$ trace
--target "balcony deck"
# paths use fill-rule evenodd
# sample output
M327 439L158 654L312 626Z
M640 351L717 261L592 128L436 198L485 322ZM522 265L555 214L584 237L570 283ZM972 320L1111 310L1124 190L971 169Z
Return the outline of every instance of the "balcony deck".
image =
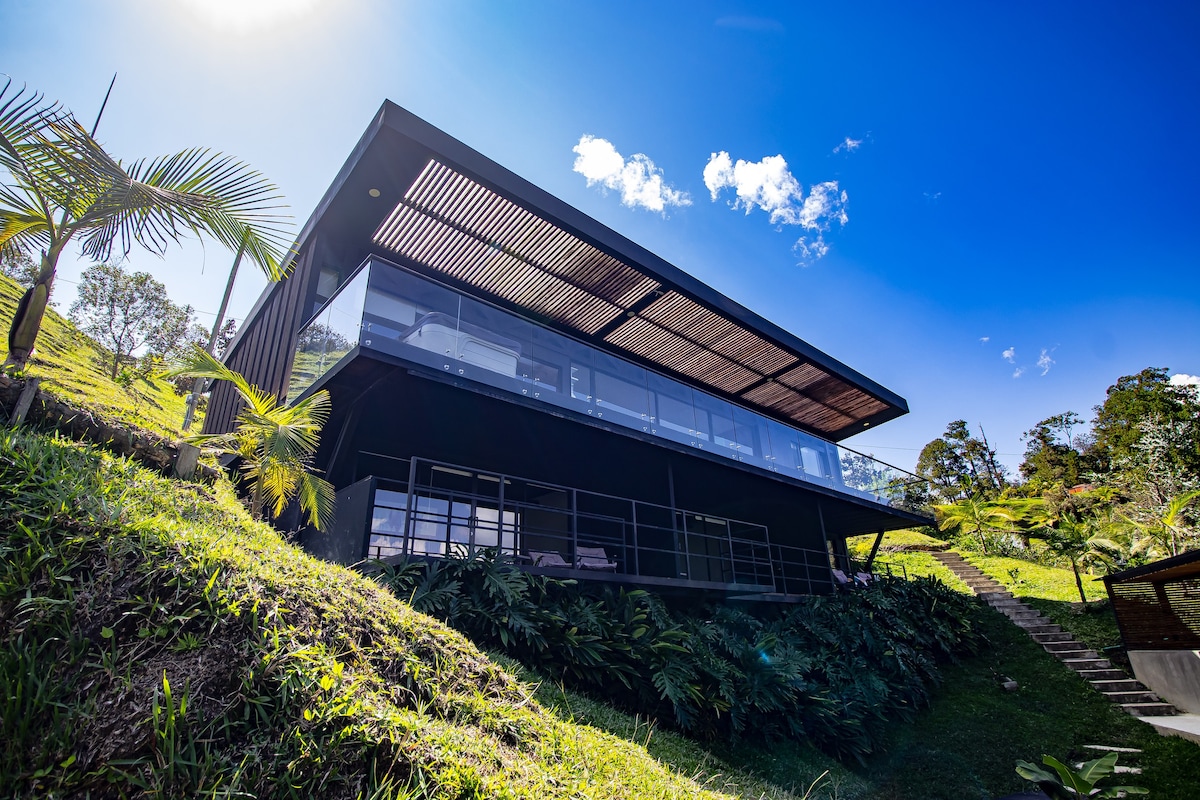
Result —
M484 550L506 557L527 571L563 579L646 587L665 594L677 590L727 596L797 596L826 593L834 587L828 553L772 542L767 527L752 523L427 460L412 459L408 484L368 477L339 494L339 528L330 535L349 537L351 548L343 551L343 560L394 561L468 556Z

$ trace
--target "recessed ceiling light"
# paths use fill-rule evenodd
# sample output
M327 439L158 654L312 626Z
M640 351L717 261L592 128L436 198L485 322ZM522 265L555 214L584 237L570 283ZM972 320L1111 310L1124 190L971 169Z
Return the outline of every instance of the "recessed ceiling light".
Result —
M368 191L369 196L373 198L378 198L381 194L380 190L376 188L370 188Z

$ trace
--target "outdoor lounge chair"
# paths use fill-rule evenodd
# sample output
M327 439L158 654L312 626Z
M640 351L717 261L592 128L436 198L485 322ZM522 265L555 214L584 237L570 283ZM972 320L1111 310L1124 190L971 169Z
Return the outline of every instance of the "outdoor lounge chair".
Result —
M530 550L528 554L532 561L533 566L538 567L553 567L570 568L570 564L562 558L561 554L555 551L534 551Z
M610 560L603 548L594 548L578 546L576 550L576 567L580 569L615 572L617 568L617 562Z
M851 584L850 580L842 570L834 568L832 572L835 584L840 587L850 588Z

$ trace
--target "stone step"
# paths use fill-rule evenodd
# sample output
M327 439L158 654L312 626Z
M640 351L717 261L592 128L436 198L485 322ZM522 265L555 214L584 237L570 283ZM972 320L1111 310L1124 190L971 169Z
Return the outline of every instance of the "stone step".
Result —
M1142 749L1105 745L1083 745L1084 749L1106 752L1131 753L1142 753Z
M1031 637L1036 641L1043 644L1057 642L1073 641L1072 635L1067 631L1056 633L1040 633L1032 634Z
M1103 692L1101 693L1112 702L1123 705L1127 704L1150 703L1157 703L1162 701L1156 695L1146 689L1141 691Z
M1174 706L1170 704L1158 702L1156 703L1137 703L1121 704L1121 708L1132 715L1141 717L1150 716L1172 716L1178 713Z
M1101 669L1075 669L1077 673L1095 687L1104 690L1111 688L1116 691L1116 684L1122 684L1126 681L1130 681L1128 675L1121 670L1112 667Z
M1106 659L1095 657L1086 657L1084 658L1069 658L1061 659L1065 665L1079 672L1085 671L1104 670L1112 669L1111 663Z
M1025 606L1011 594L1005 591L1006 592L980 592L979 596L994 607L1011 606Z
M1146 688L1137 680L1126 677L1121 678L1107 679L1096 679L1090 681L1092 687L1105 694L1110 693L1135 692L1146 691Z
M1000 611L1011 619L1015 620L1020 619L1025 620L1032 619L1049 620L1039 612L1026 607L1005 607Z
M1061 626L1036 619L1019 619L1012 622L1022 628L1029 634L1038 633L1054 633L1063 632Z
M1078 650L1056 651L1047 651L1052 655L1059 660L1065 662L1069 660L1072 661L1096 659L1098 655L1095 651L1083 649Z
M1076 641L1072 639L1064 641L1055 641L1042 643L1045 650L1052 653L1077 652L1088 652L1093 654L1087 658L1099 658L1098 654ZM1086 656L1080 656L1081 659Z

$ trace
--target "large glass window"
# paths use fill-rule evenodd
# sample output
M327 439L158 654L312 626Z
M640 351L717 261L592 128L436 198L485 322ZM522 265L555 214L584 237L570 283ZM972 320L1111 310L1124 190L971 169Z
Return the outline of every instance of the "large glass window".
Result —
M840 486L851 462L855 479L846 483L869 493L902 473L866 456L841 457L837 446L640 366L394 266L372 261L338 292L322 313L300 332L288 398L293 399L319 379L356 344L604 420L721 455L740 462L806 480ZM460 528L482 522L478 508L436 535L415 519L420 538L443 552L461 538ZM447 506L441 513L445 519L459 519L459 509Z

